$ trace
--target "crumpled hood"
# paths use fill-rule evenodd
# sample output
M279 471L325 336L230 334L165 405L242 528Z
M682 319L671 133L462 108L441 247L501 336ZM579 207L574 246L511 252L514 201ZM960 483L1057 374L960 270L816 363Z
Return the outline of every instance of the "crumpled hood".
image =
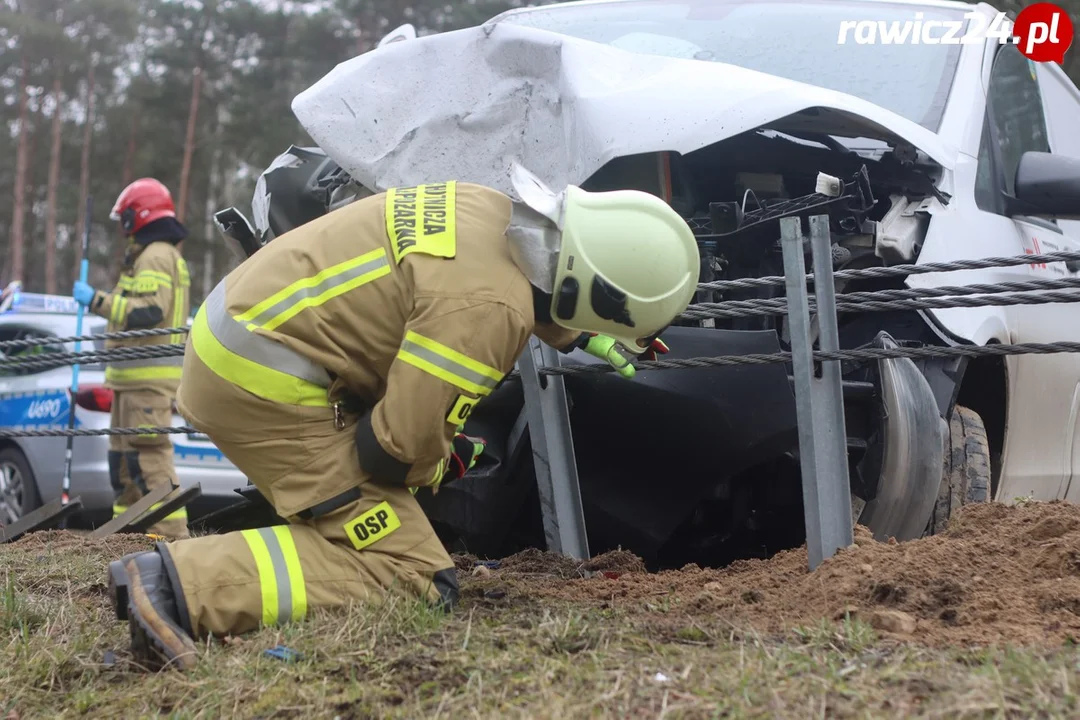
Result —
M378 192L389 187L452 179L487 185L514 197L508 176L513 159L520 162L555 190L581 183L614 157L667 150L684 154L763 125L779 130L805 129L910 143L947 169L953 165L957 151L932 132L888 110L849 95L726 64L639 54L538 29L498 23L391 44L344 62L294 99L291 107L304 128L325 152L361 183Z

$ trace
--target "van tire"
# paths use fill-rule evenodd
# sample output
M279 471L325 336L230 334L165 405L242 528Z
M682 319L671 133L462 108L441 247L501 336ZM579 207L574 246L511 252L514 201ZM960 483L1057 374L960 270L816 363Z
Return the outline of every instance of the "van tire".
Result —
M985 426L981 417L977 412L961 405L955 405L950 418L942 478L937 500L924 536L940 534L947 528L949 521L963 505L991 502L992 474L991 454Z

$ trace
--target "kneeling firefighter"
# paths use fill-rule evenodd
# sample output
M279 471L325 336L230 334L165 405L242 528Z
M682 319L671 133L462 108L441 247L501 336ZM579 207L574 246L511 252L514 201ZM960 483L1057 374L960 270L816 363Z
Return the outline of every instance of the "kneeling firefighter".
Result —
M98 291L85 282L76 281L72 296L91 312L108 320L106 333L185 326L190 312L190 274L178 246L189 233L179 221L168 188L154 178L142 178L131 183L119 194L109 217L118 223L129 241L118 282L112 293ZM180 382L182 358L178 357L108 362L105 372L106 386L114 391L110 427L162 427L172 425L174 399ZM178 487L172 442L168 435L146 433L132 436L110 436L108 456L109 472L114 494L114 517L147 493L161 486ZM186 509L180 509L149 528L148 532L171 538L188 538ZM183 335L157 335L106 341L106 349L183 343Z
M467 415L511 370L532 333L560 351L579 347L633 373L632 365L612 347L616 342L635 356L651 350L660 332L686 308L696 289L700 256L691 229L665 202L638 191L591 193L572 186L555 195L517 165L512 176L523 203L487 187L455 181L393 189L357 201L279 236L225 277L200 307L190 333L177 402L182 416L207 435L257 487L289 524L175 541L110 563L109 582L119 618L128 617L135 657L154 669L168 662L190 668L195 662L194 638L235 634L303 618L308 610L381 599L388 590L410 594L450 609L459 595L454 565L412 493L461 477L483 451L483 441L460 434Z

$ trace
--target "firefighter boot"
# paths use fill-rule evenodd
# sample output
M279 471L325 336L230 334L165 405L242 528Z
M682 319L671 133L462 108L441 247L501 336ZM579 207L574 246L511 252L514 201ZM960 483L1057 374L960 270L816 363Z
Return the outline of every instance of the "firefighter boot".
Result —
M126 567L128 578L128 613L133 657L152 671L164 666L175 664L183 669L193 668L196 661L196 648L190 632L186 628L189 624L182 591L173 581L169 569L168 550L159 545L159 550L140 553L128 561Z
M440 601L436 606L446 612L450 612L455 608L460 597L460 592L455 568L449 568L435 573L433 577L433 583L440 596Z
M107 582L109 595L114 607L117 619L125 622L128 618L128 591L129 581L126 566L129 560L146 551L139 551L122 556L119 560L109 562Z
M128 561L145 552L141 551L125 555L118 560L110 562L108 568L108 591L113 604L117 619L123 621L128 619L128 594L129 580L126 567Z

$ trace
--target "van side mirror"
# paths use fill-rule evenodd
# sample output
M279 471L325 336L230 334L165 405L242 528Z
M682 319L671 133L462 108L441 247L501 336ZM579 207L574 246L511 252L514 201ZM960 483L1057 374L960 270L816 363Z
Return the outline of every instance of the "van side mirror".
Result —
M1052 216L1064 219L1080 219L1080 159L1043 152L1029 151L1022 155L1017 168L1015 179L1015 196L1010 203L1010 214L1025 214L1035 216Z

